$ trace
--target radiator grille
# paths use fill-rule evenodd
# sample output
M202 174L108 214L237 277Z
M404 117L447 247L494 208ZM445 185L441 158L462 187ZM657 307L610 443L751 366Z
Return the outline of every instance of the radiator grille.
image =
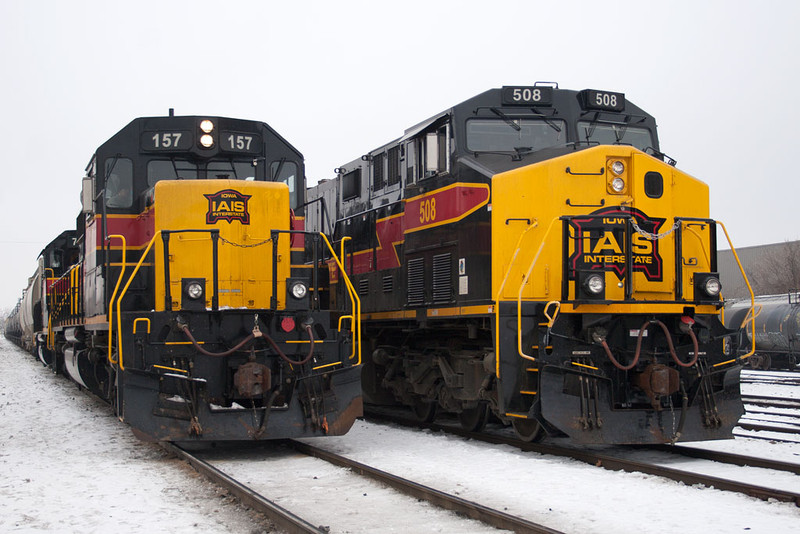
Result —
M407 296L409 306L419 306L424 304L424 258L418 258L409 260L407 270L408 285Z
M385 293L389 293L393 291L393 277L391 276L384 276L382 280L383 282L383 292Z
M369 292L369 281L367 278L363 278L358 281L358 294L364 296L362 295L367 295Z
M433 302L438 303L449 302L452 298L452 276L451 253L433 256Z

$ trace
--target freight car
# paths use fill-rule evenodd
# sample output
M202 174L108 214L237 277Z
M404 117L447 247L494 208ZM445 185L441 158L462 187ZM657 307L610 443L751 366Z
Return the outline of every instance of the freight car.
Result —
M755 315L753 322L749 320L750 303L745 301L733 302L725 306L725 323L728 328L741 329L742 345L755 344L755 353L747 362L750 368L766 370L771 369L797 370L800 362L800 293L795 292L779 295L769 295L755 297Z
M736 336L720 322L721 296L716 264L718 222L710 218L708 186L674 167L674 162L659 151L655 119L618 92L560 89L556 83L491 89L411 127L399 138L337 168L335 177L310 189L309 229L334 233L346 271L361 298L366 357L362 379L365 403L410 406L420 420L431 421L439 410L457 414L464 428L481 429L491 414L514 429L523 440L539 440L545 435L567 436L577 443L653 443L728 438L741 413Z
M135 119L96 149L82 181L82 210L75 229L66 230L44 248L24 296L9 320L9 339L37 355L43 362L109 402L121 420L128 422L140 438L147 440L189 442L239 441L344 434L362 412L358 302L344 274L336 280L343 296L331 296L327 265L321 262L330 244L326 236L304 231L305 183L303 156L266 123L220 117L174 116Z

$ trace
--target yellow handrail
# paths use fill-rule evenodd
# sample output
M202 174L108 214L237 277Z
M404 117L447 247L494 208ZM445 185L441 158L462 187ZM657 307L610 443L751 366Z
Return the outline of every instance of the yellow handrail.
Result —
M754 293L747 277L735 248L732 243L724 224L720 221L715 221L715 223L722 227L724 233L745 282L749 292L751 300L751 305L749 313L753 335L751 335L751 350L744 356L713 365L713 367L716 367L732 363L739 359L743 360L750 357L754 354L756 349L755 344L755 306Z
M108 339L108 362L113 365L117 364L117 361L114 361L112 356L113 324L113 304L125 272L126 266L126 239L124 235L116 234L107 236L109 240L116 238L122 240L122 267L117 281L109 301L109 311L108 322L109 326Z
M500 345L499 338L499 326L500 322L499 313L499 304L505 286L511 271L511 268L515 262L518 255L521 249L520 245L527 232L538 226L538 220L534 219L531 223L528 228L523 231L518 240L515 246L515 250L511 260L507 268L506 273L500 285L495 301L495 342L496 377L499 377L500 373L500 366L499 349Z
M355 329L356 340L353 346L353 352L349 359L355 357L357 352L358 357L356 365L361 365L361 323L360 318L361 314L360 307L360 300L351 282L344 269L342 262L336 255L335 251L332 246L326 235L320 232L321 235L333 258L336 262L342 277L345 282L352 305L353 304L355 311L354 325ZM344 259L344 249L342 245L342 257ZM345 240L351 238L347 237L342 239L342 244ZM341 326L341 319L338 325Z
M153 245L161 235L161 230L157 230L152 238L143 252L139 261L131 274L116 303L117 309L117 331L118 361L120 369L124 371L125 369L123 359L121 328L121 302L134 278L135 277Z
M360 301L352 284L344 271L341 263L325 234L319 233L328 247L342 274L342 278L345 282L350 297L356 311L355 320L355 329L356 339L350 359L354 358L357 352L358 359L356 365L361 365L361 332L360 309ZM135 267L123 289L116 301L117 313L118 361L121 370L125 371L123 353L121 339L121 302L132 282L145 260L153 245L160 236L163 231L157 230L154 235L143 252L139 261Z
M523 352L522 345L522 332L521 309L522 294L527 284L534 267L537 262L555 222L560 219L556 216L550 223L547 230L542 238L540 245L525 275L518 291L517 306L517 326L518 352L520 356L531 361L536 361L535 357L529 355Z

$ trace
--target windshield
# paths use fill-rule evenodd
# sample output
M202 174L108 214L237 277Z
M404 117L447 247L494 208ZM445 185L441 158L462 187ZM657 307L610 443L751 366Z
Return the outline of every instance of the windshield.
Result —
M593 144L624 144L633 146L643 151L654 146L649 129L630 127L625 125L580 121L578 125L580 141L587 142Z
M467 149L476 152L529 152L559 145L566 143L566 130L564 122L560 120L512 119L499 119L475 119L467 121Z
M250 161L212 161L207 163L205 170L194 163L186 160L174 159L170 160L152 160L147 163L147 184L152 187L160 180L174 180L197 179L205 174L207 179L226 179L255 180L255 168Z

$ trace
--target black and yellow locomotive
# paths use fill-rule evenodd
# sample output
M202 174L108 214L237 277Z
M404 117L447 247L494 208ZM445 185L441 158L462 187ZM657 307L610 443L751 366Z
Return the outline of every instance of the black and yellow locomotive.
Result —
M361 298L366 357L362 379L366 403L409 405L421 420L432 420L437 409L457 414L465 428L480 429L492 413L528 441L563 434L580 443L655 443L730 437L741 410L736 340L720 321L721 297L716 265L717 222L709 218L708 186L675 168L673 162L660 152L654 118L614 91L565 90L552 83L489 90L408 129L403 136L339 168L336 177L310 189L309 228L333 232L341 247L343 264Z
M321 261L331 243L323 235L304 231L305 178L303 156L266 123L218 117L180 117L137 118L96 149L83 180L82 209L75 229L66 231L45 248L19 308L26 313L15 340L50 366L108 401L142 440L212 442L344 434L361 413L359 318L356 294L346 289L347 277L338 279L344 296L331 298L326 265Z

